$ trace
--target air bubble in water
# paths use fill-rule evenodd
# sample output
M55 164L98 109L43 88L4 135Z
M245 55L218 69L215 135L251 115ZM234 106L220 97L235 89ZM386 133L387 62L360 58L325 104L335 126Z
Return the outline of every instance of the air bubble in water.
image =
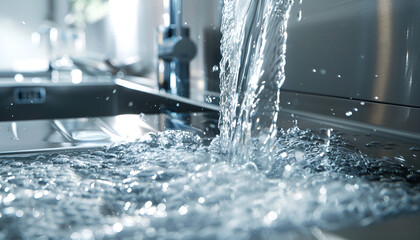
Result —
M118 71L116 75L117 78L124 78L125 75L124 72L120 71Z
M121 223L117 222L118 223L113 224L112 228L115 233L118 233L122 231L124 227L123 226Z
M200 204L204 204L205 202L205 198L204 197L200 197L198 200L198 201Z
M186 215L188 212L188 206L182 206L178 209L178 213L181 215Z

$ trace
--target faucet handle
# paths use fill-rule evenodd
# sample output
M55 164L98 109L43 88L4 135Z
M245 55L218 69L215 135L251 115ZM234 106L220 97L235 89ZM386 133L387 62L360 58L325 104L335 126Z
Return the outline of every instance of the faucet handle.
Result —
M197 49L193 41L187 37L181 37L178 36L166 39L159 45L158 50L158 55L160 59L167 60L177 60L183 62L190 62L195 56L197 52Z

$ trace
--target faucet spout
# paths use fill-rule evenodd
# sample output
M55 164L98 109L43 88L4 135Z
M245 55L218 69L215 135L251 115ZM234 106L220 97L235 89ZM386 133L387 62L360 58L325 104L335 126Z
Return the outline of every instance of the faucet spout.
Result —
M170 24L176 26L176 36L182 37L182 0L170 0L169 8L170 14L169 12L170 20Z
M168 0L169 2L168 6L169 25L159 29L158 40L158 56L159 60L158 73L158 81L160 89L170 93L185 97L190 97L189 85L190 78L189 71L189 65L191 60L195 57L197 50L196 46L193 41L189 38L189 28L182 25L182 0Z

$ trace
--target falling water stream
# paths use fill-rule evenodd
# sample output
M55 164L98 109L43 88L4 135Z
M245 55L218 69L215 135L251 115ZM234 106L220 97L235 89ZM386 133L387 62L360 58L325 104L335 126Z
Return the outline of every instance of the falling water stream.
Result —
M232 160L239 163L248 161L252 158L253 142L257 140L262 142L258 159L252 159L259 162L259 167L266 169L271 161L272 146L277 134L277 120L279 111L280 89L285 79L284 71L287 34L287 26L292 0L278 0L256 1L248 0L246 1L225 1L222 29L223 36L221 49L223 58L221 62L221 114L219 126L223 140L222 150L227 153Z
M149 134L133 143L122 143L98 150L0 158L0 239L275 239L314 238L321 230L335 230L350 226L365 226L387 217L420 211L420 172L406 165L402 158L375 158L362 153L329 128L317 131L301 130L297 126L283 131L275 124L279 110L279 90L285 78L284 73L287 33L287 21L292 1L288 0L225 0L223 27L221 74L222 84L220 135L208 146L197 136L189 132L171 131Z

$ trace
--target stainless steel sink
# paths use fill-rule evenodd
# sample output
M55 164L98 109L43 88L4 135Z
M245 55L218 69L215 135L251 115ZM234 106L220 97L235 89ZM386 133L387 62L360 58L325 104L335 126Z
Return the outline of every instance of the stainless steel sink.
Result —
M133 141L150 132L178 129L193 132L202 137L207 145L218 133L218 106L204 102L206 95L201 95L194 99L187 99L160 92L155 87L142 83L148 79L117 79L98 83L66 84L51 86L51 83L33 83L13 88L45 88L46 98L44 103L26 103L4 102L13 95L14 89L0 88L3 105L0 126L0 155L9 159L34 153L77 151L90 150L109 146L116 142ZM287 129L296 125L301 128L316 131L327 128L332 128L342 136L351 145L364 154L381 158L400 158L416 169L420 169L420 127L417 123L420 115L420 109L414 108L363 101L314 95L284 90L281 95L282 112L279 117L278 126ZM417 227L420 221L418 212L396 218L390 218L366 227L353 227L331 232L317 229L313 230L327 239L370 239L374 237L389 239L400 237L407 239L418 239L420 232ZM380 121L374 117L377 110L388 117ZM345 115L349 111L353 111L351 116ZM36 97L38 94L28 94Z
M193 132L202 137L207 145L218 133L217 127L218 119L218 112L182 113L169 112L157 114L130 114L105 117L17 121L0 123L0 155L9 159L35 153L78 151L92 150L110 146L115 142L126 141L133 141L150 132L175 129ZM413 165L416 169L420 169L420 145L418 139L404 137L404 135L395 135L392 131L372 130L361 127L356 127L356 123L349 124L345 121L328 121L311 113L305 113L286 109L280 114L279 121L280 126L286 129L296 125L304 129L308 128L314 131L327 128L332 128L357 149L370 156L383 157L398 157L404 159L409 165ZM394 239L398 237L405 239L417 239L420 235L420 231L417 226L420 222L420 217L418 213L393 218L389 218L365 227L351 227L332 232L319 229L312 230L323 239L370 239L378 237L382 239Z
M85 117L114 116L114 115L136 113L161 113L167 110L179 112L188 112L217 111L218 107L202 101L192 100L179 97L159 91L153 85L153 80L137 78L129 80L117 79L106 77L96 77L91 79L87 78L81 82L76 84L70 81L52 82L50 79L34 78L28 81L16 83L15 79L5 79L0 82L0 121L9 121L43 119L55 119ZM145 81L149 85L144 85Z
M218 134L217 123L218 114L213 112L207 113L187 113L131 114L119 115L106 117L84 118L58 119L33 120L6 122L0 122L0 155L18 155L39 152L64 151L98 148L111 145L116 142L130 142L140 138L150 132L154 132L168 130L180 130L189 131L199 135L208 142Z

